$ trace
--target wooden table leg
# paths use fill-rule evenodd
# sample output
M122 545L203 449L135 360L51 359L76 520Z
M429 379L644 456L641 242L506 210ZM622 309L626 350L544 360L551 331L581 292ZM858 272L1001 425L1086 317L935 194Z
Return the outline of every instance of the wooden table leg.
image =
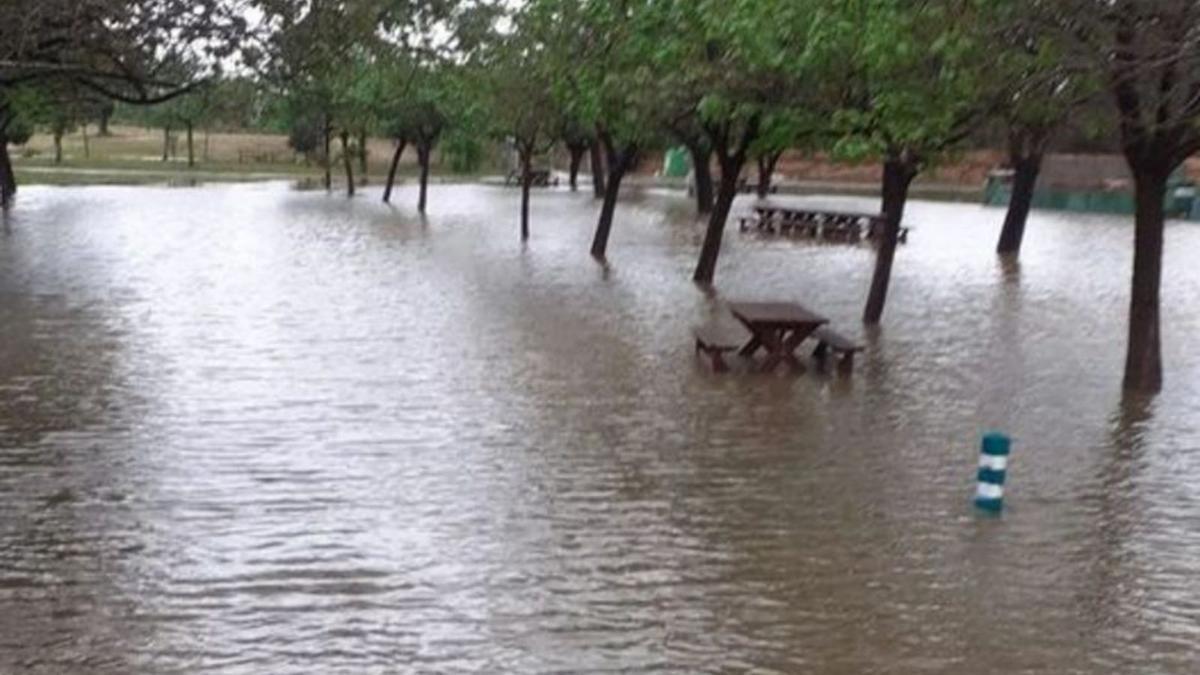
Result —
M756 352L764 345L758 333L754 333L749 342L739 351L739 355L743 357L753 357Z
M791 356L787 350L784 330L773 330L769 331L763 331L762 336L763 345L768 349L768 355L761 367L761 372L771 372L782 363L789 360L795 361L794 356Z
M781 330L764 333L762 340L769 353L767 358L762 367L762 372L770 372L784 362L794 371L802 371L806 369L796 356L796 352L805 339L815 331L816 325L808 329Z

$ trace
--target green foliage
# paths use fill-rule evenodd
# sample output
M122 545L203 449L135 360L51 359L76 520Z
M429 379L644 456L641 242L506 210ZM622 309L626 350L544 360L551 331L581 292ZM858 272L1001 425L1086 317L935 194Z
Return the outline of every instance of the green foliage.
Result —
M903 155L920 164L928 164L950 150L983 121L993 105L984 95L990 59L986 27L981 24L982 0L933 0L916 4L902 0L840 0L824 10L829 20L816 23L821 33L814 56L831 82L842 83L841 104L832 117L835 155L852 160Z
M10 121L5 131L5 136L9 144L17 146L23 146L30 140L34 132L34 127L22 118L18 117Z
M295 151L311 157L323 152L324 128L324 120L320 115L310 114L299 116L291 120L291 126L288 131L288 146Z
M461 174L475 173L482 167L484 159L484 147L479 138L464 130L454 129L448 133L442 145L442 150L451 171Z

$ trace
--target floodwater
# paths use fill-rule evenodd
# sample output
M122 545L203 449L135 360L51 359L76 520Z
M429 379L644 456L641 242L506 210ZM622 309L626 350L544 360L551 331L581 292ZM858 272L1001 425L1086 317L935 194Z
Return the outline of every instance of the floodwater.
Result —
M713 295L689 283L702 231L683 196L644 194L621 207L605 268L587 257L596 203L561 190L536 194L531 242L518 242L516 192L480 186L434 186L428 220L414 215L410 188L388 209L373 190L351 201L278 183L197 188L27 188L0 231L0 673L782 672L787 673L1195 673L1200 655L1200 225L1169 226L1163 323L1167 389L1153 401L1122 400L1120 385L1132 230L1125 219L1035 213L1020 268L1001 265L991 253L1003 213L973 205L914 202L912 242L900 251L885 325L867 334L857 320L871 269L871 249L756 239L731 227ZM726 299L797 299L869 345L853 377L712 374L693 358L689 327L717 315ZM996 427L1016 437L1006 514L981 518L970 506L979 433ZM866 210L873 200L806 197L802 202Z

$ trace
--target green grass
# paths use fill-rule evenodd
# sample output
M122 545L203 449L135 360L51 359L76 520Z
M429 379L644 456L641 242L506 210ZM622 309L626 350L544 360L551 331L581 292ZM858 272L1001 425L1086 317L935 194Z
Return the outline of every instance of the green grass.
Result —
M195 139L196 165L188 168L186 160L186 144L182 137L176 139L174 156L166 162L162 161L163 142L162 131L132 127L114 127L112 136L103 137L90 135L86 145L80 132L63 137L63 162L55 163L53 140L44 134L35 135L26 146L11 149L18 182L23 185L100 185L185 184L196 182L319 179L324 171L319 165L305 163L287 147L286 138L280 135L249 133L213 133L209 135L206 161L204 135L197 131ZM384 139L370 139L367 181L376 185L384 180L391 160L392 144ZM416 176L417 169L410 150L401 165L399 175L406 180ZM480 176L441 175L436 180L470 180ZM335 182L343 175L340 163L333 168ZM356 179L361 178L357 161L354 166ZM269 157L275 161L260 161Z

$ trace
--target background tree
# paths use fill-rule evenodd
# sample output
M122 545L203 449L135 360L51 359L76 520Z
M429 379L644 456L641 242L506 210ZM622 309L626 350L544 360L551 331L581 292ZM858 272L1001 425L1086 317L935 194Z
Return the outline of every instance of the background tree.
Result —
M1000 88L994 95L1000 103L996 113L1007 141L1008 162L1013 174L1012 189L1007 212L997 246L997 253L1013 257L1019 254L1043 161L1051 141L1099 88L1098 78L1071 66L1060 36L1038 20L1037 0L1018 0L991 5L987 20L997 26L1002 48L993 53L992 76L983 86Z
M310 128L312 118L319 118L321 140L319 153L323 166L325 188L332 189L333 140L336 133L342 140L343 167L347 174L347 193L354 193L350 135L358 133L356 127L368 113L359 96L365 65L371 61L370 53L379 43L379 24L383 6L379 0L359 0L355 2L304 2L296 0L255 0L269 31L264 47L263 71L267 78L289 102L282 107L297 130Z
M669 88L703 93L694 109L720 170L715 197L693 279L709 285L714 279L725 228L737 193L742 170L762 132L792 106L793 85L807 58L804 50L813 14L810 4L801 0L755 3L695 3L680 1L661 4L644 28L649 36L660 36L652 53L656 69Z
M105 137L112 136L109 128L111 120L116 110L116 103L110 99L105 98L102 103L97 112L98 136Z
M534 0L526 9L526 30L538 33L549 56L556 99L566 115L594 130L605 169L603 201L591 247L591 254L598 259L605 258L622 183L628 172L634 168L639 156L657 141L656 114L652 92L659 85L648 62L653 41L642 25L648 15L648 5L600 0Z
M0 116L13 88L38 87L52 82L109 99L135 104L151 104L167 100L186 92L196 80L210 77L238 53L249 31L240 0L7 0L0 4ZM0 165L9 164L6 143L0 143ZM188 63L188 80L179 79L178 65ZM15 181L3 189L15 192ZM241 52L253 59L252 51Z
M509 33L494 33L489 48L479 51L470 67L475 89L483 95L491 132L494 138L511 144L519 162L521 182L521 241L529 239L530 195L533 179L533 162L536 157L550 150L557 136L562 113L551 94L555 65L541 36L529 26L530 14L522 13L515 17L516 29Z
M564 114L559 134L561 140L568 153L568 181L570 189L574 192L578 190L578 177L584 157L589 153L595 142L595 137L593 132L589 127L570 115Z
M757 166L756 192L759 199L766 198L772 191L776 169L779 161L787 151L803 147L810 148L818 144L826 130L825 120L817 113L822 107L813 100L812 86L804 86L809 95L797 94L795 99L797 103L790 109L778 110L764 120L759 136L753 144L751 151Z
M459 75L453 71L450 63L418 65L413 71L406 94L392 106L388 113L393 137L401 143L410 143L416 150L420 174L419 181L418 212L426 213L428 184L432 164L433 152L458 110L458 105L468 105L455 90L462 85Z

